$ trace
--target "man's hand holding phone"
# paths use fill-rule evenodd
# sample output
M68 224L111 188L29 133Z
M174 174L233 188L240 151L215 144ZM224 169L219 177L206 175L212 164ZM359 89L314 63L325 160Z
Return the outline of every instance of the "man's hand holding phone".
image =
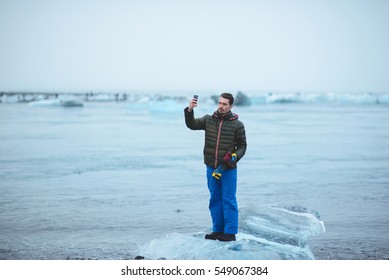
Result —
M190 112L192 111L194 107L198 107L197 106L198 95L194 95L192 99L189 103L188 110Z

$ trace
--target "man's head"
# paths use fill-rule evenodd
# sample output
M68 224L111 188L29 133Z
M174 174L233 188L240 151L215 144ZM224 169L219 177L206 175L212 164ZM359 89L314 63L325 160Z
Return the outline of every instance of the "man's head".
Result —
M230 112L231 108L233 107L234 99L233 95L230 93L222 93L220 96L218 106L218 110L219 114L225 114L229 112Z

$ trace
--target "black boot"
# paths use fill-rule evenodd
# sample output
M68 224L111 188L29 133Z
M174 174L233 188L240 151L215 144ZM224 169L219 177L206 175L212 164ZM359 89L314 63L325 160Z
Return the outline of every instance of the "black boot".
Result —
M212 232L211 234L207 234L205 235L205 239L216 240L222 235L224 234L221 232Z
M236 241L235 234L224 234L220 235L217 239L220 241L227 242L233 241Z

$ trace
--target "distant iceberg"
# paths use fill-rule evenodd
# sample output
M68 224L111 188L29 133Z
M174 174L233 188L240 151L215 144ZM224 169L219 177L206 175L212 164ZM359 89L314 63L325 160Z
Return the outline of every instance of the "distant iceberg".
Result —
M314 256L309 247L307 242L309 237L325 232L325 227L317 212L298 206L288 206L276 205L253 209L240 209L239 230L236 242L223 242L204 239L204 233L198 233L191 235L186 235L178 233L170 233L163 237L153 240L141 245L135 253L147 259L198 260L207 260L211 259L218 260L226 259L249 260L264 260L295 259L299 260L314 259Z
M40 107L60 106L65 107L81 107L85 104L84 103L80 98L74 96L64 95L58 98L54 99L48 99L33 101L29 102L29 106Z
M389 94L361 93L336 93L332 92L320 93L302 93L298 92L294 93L271 93L257 94L250 98L253 104L276 104L293 103L316 104L389 104Z
M56 106L60 106L60 100L58 99L46 99L44 100L32 101L28 103L29 106L38 107L45 107Z

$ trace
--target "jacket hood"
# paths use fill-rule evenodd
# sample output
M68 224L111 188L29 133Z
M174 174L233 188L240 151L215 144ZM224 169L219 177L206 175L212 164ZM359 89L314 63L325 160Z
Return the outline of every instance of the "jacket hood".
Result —
M213 115L213 117L217 119L221 119L230 121L235 120L239 118L239 116L231 111L225 115L224 116L220 115L218 111L215 111Z

